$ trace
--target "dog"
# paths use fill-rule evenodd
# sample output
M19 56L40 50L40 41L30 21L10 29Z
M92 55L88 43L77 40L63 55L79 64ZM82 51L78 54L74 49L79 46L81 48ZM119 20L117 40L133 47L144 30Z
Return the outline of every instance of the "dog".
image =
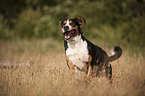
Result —
M80 27L82 23L86 23L86 20L82 17L75 17L77 18L63 20L59 19L59 21L61 25L61 29L64 39L65 55L67 63L68 66L72 73L73 74L75 75L76 79L79 79L80 75L80 72L85 72L86 74L85 82L86 81L90 81L91 77L98 76L99 76L103 73L109 80L112 78L112 68L110 63L108 62L111 62L117 59L122 55L122 51L121 47L117 46L116 46L111 50L112 56L108 56L106 52L101 48L99 46L95 45L88 40L84 37L82 29Z

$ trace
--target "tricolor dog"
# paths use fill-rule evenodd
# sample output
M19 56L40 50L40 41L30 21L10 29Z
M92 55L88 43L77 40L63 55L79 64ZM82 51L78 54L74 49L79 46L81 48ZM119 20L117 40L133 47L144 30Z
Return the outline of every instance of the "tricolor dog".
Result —
M93 74L95 74L95 76L98 76L104 73L106 77L108 77L110 80L112 76L112 68L110 63L108 62L111 62L117 59L121 56L122 52L122 49L118 46L114 47L111 51L112 52L112 56L108 56L106 52L101 48L96 45L95 45L88 40L83 36L83 33L80 27L82 23L84 23L86 22L84 18L80 17L76 17L78 18L63 20L59 20L61 24L61 30L64 37L64 41L65 53L67 64L72 73L73 74L74 74L77 79L79 79L80 73L81 71L87 73L85 81L89 81L92 76L94 76Z

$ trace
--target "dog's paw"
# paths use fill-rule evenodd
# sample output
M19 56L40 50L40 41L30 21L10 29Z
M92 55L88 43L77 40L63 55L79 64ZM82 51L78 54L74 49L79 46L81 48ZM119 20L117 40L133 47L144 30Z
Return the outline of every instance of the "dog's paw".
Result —
M75 70L71 70L71 73L74 75L75 74Z
M75 73L74 75L76 79L81 79L81 77L80 73L76 68Z
M91 78L86 78L85 81L87 83L89 83L91 80Z

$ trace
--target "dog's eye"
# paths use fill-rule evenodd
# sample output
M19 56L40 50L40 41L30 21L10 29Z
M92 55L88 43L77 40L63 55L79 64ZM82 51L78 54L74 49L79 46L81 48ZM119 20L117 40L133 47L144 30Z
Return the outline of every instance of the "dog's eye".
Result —
M70 25L75 25L72 23L70 23Z
M63 23L62 26L63 26L67 23Z

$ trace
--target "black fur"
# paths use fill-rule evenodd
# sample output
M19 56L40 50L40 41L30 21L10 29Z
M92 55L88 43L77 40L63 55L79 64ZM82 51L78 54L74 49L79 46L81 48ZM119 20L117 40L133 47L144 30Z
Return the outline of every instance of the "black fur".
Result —
M100 75L102 72L102 70L105 70L105 74L110 80L112 76L112 68L111 64L108 63L111 62L117 59L121 56L122 52L122 49L118 46L114 47L114 49L113 49L115 53L115 55L108 57L107 53L101 48L99 46L95 45L88 40L83 36L83 33L80 27L80 24L78 22L77 23L75 19L69 19L73 21L73 23L77 25L79 29L79 33L81 36L82 40L86 41L87 43L87 47L89 52L89 56L90 54L92 58L91 64L93 71L92 73L95 74L92 76L100 76ZM68 47L67 43L68 43L65 39L64 41L65 53Z
M106 75L107 76L108 76L110 80L112 76L112 69L111 65L108 65L109 61L109 59L107 58L109 58L106 52L102 49L96 45L95 45L88 40L81 34L82 38L82 39L86 41L88 46L89 56L90 54L92 58L91 65L94 72L92 73L96 76L99 76L101 74L101 70L104 68L106 72L105 71ZM67 45L67 41L64 40L65 50L67 50L68 46Z

